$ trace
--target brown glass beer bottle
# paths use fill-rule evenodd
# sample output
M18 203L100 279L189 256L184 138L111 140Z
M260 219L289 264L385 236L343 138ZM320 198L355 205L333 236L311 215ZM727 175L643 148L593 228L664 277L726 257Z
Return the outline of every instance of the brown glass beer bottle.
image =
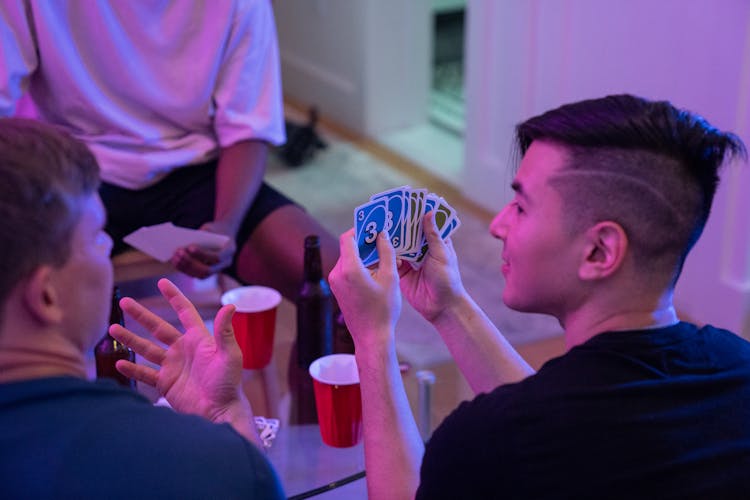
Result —
M108 378L113 379L121 385L136 390L136 381L126 377L116 370L115 364L117 360L123 359L135 362L135 353L126 346L113 338L109 333L108 327L105 334L95 346L94 351L96 366L97 379ZM109 324L119 324L124 326L124 316L119 304L120 296L119 288L115 286L112 293L111 308Z
M304 247L304 273L302 285L296 302L297 312L296 354L292 349L289 374L291 401L290 419L292 423L303 424L317 422L313 385L312 379L309 374L309 366L315 359L332 353L333 335L333 300L329 286L322 274L322 269L319 237L315 235L306 236Z
M353 340L344 319L343 313L340 311L335 314L334 325L333 353L352 354L356 353Z

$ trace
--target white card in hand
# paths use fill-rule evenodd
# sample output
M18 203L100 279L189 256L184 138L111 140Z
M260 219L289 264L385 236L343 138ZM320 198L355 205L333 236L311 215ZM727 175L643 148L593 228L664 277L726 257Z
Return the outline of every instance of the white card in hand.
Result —
M228 236L201 230L190 229L176 226L169 221L158 225L143 227L124 237L124 242L162 262L167 262L178 248L194 245L218 249L227 244L230 238Z

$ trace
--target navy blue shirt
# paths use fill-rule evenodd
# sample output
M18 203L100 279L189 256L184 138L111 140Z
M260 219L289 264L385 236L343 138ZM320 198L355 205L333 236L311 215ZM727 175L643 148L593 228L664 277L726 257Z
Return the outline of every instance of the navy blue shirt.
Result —
M199 417L179 414L167 408L154 407L144 398L109 381L91 382L70 377L59 377L4 384L0 384L0 497L11 499L85 498L108 499L159 498L220 498L267 499L284 498L278 478L261 452L227 424L217 425Z
M652 330L603 333L544 365L538 373L518 383L506 385L461 404L434 433L427 446L422 466L418 498L701 498L750 498L750 343L730 332L712 327L699 328L686 322L671 327Z

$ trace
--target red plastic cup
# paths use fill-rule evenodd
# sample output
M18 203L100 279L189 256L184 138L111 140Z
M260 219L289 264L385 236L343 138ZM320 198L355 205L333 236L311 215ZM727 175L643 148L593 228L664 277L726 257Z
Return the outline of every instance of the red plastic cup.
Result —
M234 304L236 308L232 321L235 337L243 354L243 369L259 369L267 366L271 359L273 350L277 308L281 301L281 296L279 292L271 288L259 286L248 286L234 289L223 294L221 298L221 305Z
M321 436L324 443L334 447L350 447L355 445L360 441L362 434L362 413L361 396L358 372L354 354L334 354L319 358L310 365L309 372L313 379L315 398Z

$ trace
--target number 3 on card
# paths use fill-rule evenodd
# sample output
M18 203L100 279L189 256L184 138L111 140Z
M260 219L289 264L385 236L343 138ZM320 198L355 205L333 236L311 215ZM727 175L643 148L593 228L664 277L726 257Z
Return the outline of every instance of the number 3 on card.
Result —
M364 265L371 265L379 260L377 253L375 241L379 232L383 231L386 221L387 214L386 205L384 200L375 200L367 203L356 208L354 212L355 232L355 238L358 249L359 255Z
M374 221L370 221L367 225L364 230L365 236L364 242L368 244L372 243L376 240L378 232L377 231L377 226Z

